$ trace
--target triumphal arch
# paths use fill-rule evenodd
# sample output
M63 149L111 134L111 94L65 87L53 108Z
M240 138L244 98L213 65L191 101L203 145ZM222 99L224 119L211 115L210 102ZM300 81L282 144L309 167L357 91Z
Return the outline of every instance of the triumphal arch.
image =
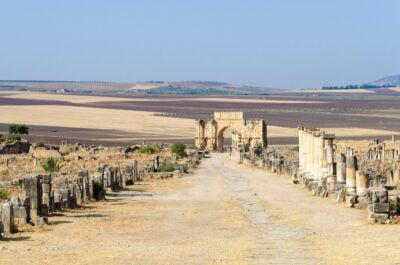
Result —
M242 143L250 147L266 147L267 143L267 134L266 125L263 119L249 120L244 119L243 112L214 112L214 119L206 121L202 120L195 120L195 127L196 132L195 141L196 148L201 148L209 150L223 152L223 146L224 132L227 128L231 128L236 134L240 134L241 140Z

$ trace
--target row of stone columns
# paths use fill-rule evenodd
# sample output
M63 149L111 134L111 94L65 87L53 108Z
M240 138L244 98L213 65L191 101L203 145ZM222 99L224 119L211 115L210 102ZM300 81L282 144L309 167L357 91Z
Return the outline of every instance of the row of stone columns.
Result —
M308 179L318 184L318 186L322 186L323 180L334 174L334 156L333 143L334 135L325 134L325 132L315 128L299 126L299 167L301 175Z
M335 135L331 134L327 134L323 131L311 127L299 126L299 172L302 178L316 187L333 191L344 187L347 195L353 195L364 196L368 187L368 179L365 173L358 167L357 158L354 154L353 149L349 148L346 151L346 155L340 153L335 155L334 144Z

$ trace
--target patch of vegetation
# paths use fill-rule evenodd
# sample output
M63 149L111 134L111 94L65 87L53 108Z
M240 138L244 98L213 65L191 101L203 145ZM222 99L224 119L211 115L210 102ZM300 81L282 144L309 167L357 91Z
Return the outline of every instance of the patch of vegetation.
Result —
M156 152L156 148L155 150L154 146L148 145L143 145L139 147L139 151L140 153L149 154L154 154Z
M0 189L0 200L6 200L10 198L10 194L5 190L1 188Z
M10 174L9 169L7 168L0 170L0 175L4 177L8 177Z
M58 161L53 157L49 157L42 163L42 167L45 171L45 172L49 173L58 172L61 167Z
M290 150L293 151L297 151L298 153L299 149L299 146L295 146L297 147L294 147Z
M4 142L6 140L4 136L1 134L0 135L0 143Z
M176 154L181 157L183 157L185 155L185 151L186 147L185 144L181 143L176 143L171 146L171 152Z
M20 134L12 133L10 134L8 134L7 139L9 141L17 141L21 140L21 138Z
M29 127L23 124L10 124L8 130L9 134L20 134L18 135L25 134L29 134Z
M161 165L158 169L157 171L160 172L173 172L175 169L175 164L171 163L166 163L168 164Z
M43 139L37 139L35 143L37 147L44 147L45 145Z
M93 190L95 195L103 190L101 183L102 182L98 179L95 179L93 182Z
M397 211L397 200L391 199L389 199L389 210L392 211Z

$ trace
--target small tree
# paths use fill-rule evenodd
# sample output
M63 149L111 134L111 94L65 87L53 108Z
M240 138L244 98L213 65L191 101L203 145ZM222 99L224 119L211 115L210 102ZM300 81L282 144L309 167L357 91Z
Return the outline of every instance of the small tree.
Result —
M48 173L50 173L57 172L61 167L57 160L53 157L48 157L42 164L42 168Z
M171 146L171 151L172 153L176 153L178 156L183 157L185 155L185 151L186 147L183 143L176 143Z
M29 127L23 124L10 124L8 130L9 134L29 134Z

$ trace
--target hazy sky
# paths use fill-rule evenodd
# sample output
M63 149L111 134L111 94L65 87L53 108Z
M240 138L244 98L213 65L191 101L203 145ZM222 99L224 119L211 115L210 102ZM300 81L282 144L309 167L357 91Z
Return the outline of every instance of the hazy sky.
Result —
M400 0L277 0L243 1L225 0L171 1L167 0L95 1L84 0L46 1L16 1L0 0L0 79L133 81L164 80L168 81L195 80L225 81L251 85L284 88L305 88L366 82L388 75L400 73Z

